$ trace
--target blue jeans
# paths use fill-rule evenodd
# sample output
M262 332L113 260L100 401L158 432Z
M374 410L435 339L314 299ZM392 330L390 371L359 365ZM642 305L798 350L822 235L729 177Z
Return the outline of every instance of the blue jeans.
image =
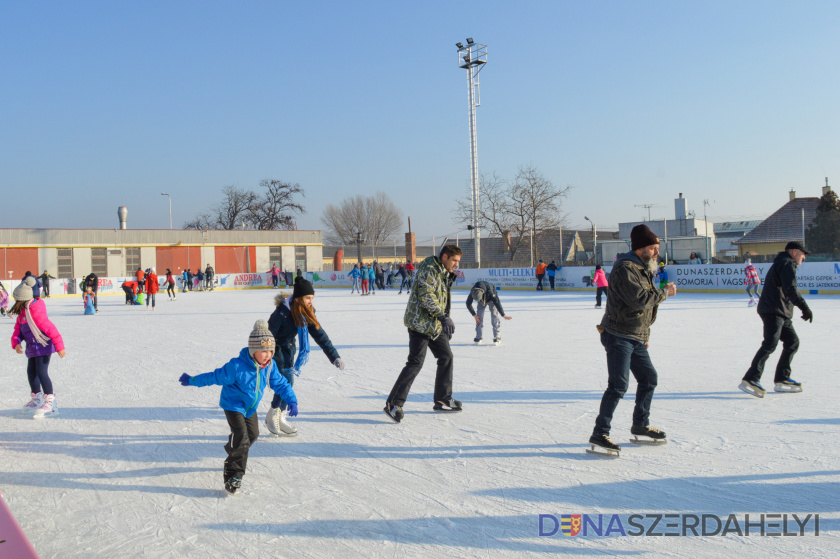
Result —
M748 285L746 288L747 294L751 296L752 298L751 289L754 293L756 298L760 297L759 296L758 289L759 285L758 284L754 284L752 285Z
M633 426L648 426L652 398L657 382L657 375L644 342L632 339L615 336L605 331L601 336L601 342L607 352L608 387L603 396L593 434L598 435L609 435L612 417L619 402L627 391L629 384L629 373L632 372L637 381L635 407L633 415Z
M354 290L356 291L360 291L360 283L359 278L355 277L353 279L353 283L351 287L351 294Z
M282 369L278 368L280 373L288 382L290 386L293 386L295 377L294 373L294 369L290 368L286 369ZM275 393L271 403L271 408L276 408L280 407L281 411L286 409L287 405L286 403L278 393Z

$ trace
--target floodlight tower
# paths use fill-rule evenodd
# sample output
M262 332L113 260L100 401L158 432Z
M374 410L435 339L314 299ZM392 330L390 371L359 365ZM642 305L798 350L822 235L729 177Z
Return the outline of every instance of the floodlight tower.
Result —
M468 74L468 90L471 166L472 202L472 222L470 227L473 237L476 259L479 268L481 264L479 214L479 182L477 160L476 115L476 108L480 106L479 73L487 61L487 49L486 45L475 43L472 38L466 38L467 46L459 42L455 44L458 48L459 64L460 68L467 70Z

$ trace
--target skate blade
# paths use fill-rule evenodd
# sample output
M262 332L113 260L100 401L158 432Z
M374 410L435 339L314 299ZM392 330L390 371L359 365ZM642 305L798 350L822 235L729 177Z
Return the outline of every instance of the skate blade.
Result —
M290 433L281 432L279 433L271 433L272 436L276 438L281 438L296 437L298 434L298 432Z
M600 456L614 458L618 458L620 451L610 449L606 449L602 447L598 447L597 445L591 444L591 449L586 449L586 453L592 454ZM601 450L596 450L597 447Z
M461 409L441 408L433 408L433 411L437 412L448 413L454 413L464 411Z
M33 419L38 420L48 419L53 418L58 416L59 415L58 411L53 413L46 414L40 415L32 415Z
M629 442L637 444L647 444L652 445L667 444L667 438L660 439L646 438L638 438L641 436L634 435L632 439L629 439Z
M798 393L803 391L801 387L774 386L774 391L778 393Z
M739 385L738 388L742 391L748 394L758 398L763 398L765 394L765 392L759 392L749 388Z

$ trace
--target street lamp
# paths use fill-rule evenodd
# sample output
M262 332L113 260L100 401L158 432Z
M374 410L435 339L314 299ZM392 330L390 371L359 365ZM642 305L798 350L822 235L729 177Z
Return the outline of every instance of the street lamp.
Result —
M585 215L585 220L590 221L592 227L593 233L594 260L596 265L598 264L597 239L597 231L595 223L586 216Z
M470 134L472 211L471 228L474 244L476 263L480 269L481 261L479 215L479 181L477 159L476 119L476 109L480 104L479 84L478 75L480 71L487 62L487 49L486 45L476 43L472 38L467 38L465 47L461 42L456 43L458 50L458 66L468 71L468 93Z
M171 202L171 198L170 194L166 193L161 193L162 196L167 196L169 201L169 211L170 231L172 228L172 217Z

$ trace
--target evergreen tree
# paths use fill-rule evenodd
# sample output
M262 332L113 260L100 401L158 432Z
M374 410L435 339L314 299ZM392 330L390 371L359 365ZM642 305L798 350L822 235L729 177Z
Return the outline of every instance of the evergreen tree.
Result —
M809 251L816 253L840 253L840 200L835 192L829 190L821 197L816 216L806 231L806 246Z

